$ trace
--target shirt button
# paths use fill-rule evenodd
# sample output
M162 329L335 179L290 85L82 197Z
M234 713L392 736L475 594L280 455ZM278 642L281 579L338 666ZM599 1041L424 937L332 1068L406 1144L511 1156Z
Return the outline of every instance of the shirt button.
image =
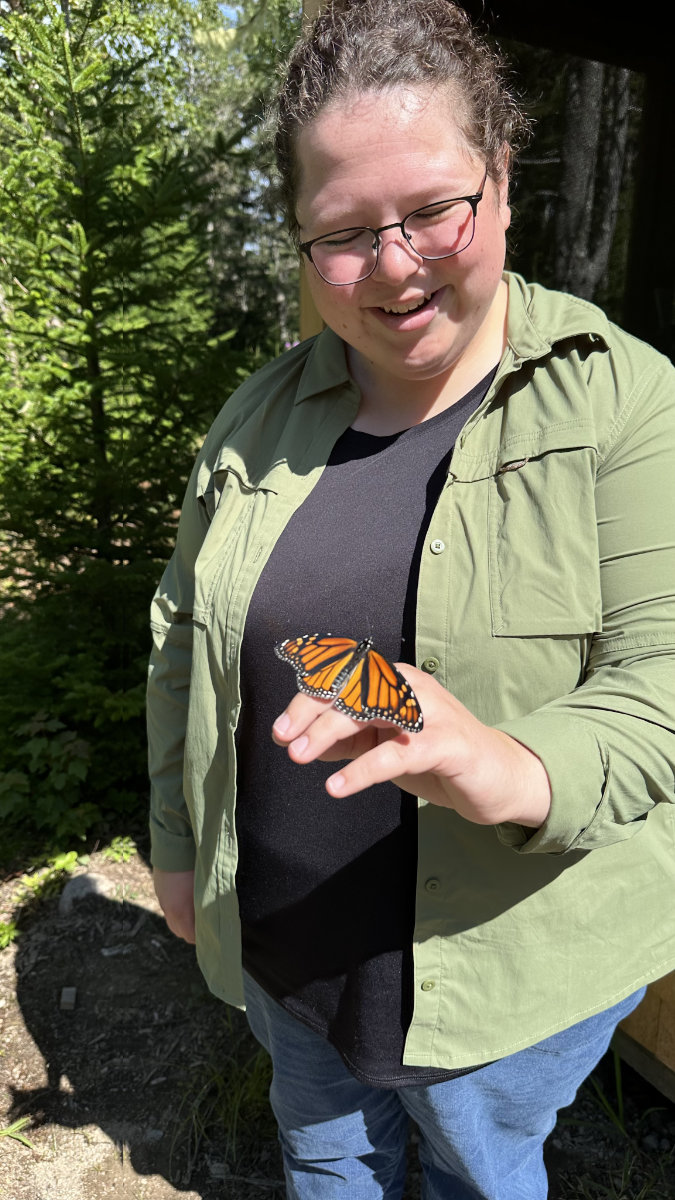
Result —
M427 992L433 990L435 987L435 982L432 980L426 979L428 980L423 981L421 985L421 990Z
M440 668L440 663L438 659L433 657L431 657L424 660L422 664L422 669L428 673L433 674Z
M425 889L430 892L434 892L440 889L441 885L439 878L434 877L430 877L425 883Z
M434 554L441 554L445 549L445 543L440 539L435 539L431 541L430 546L431 552Z

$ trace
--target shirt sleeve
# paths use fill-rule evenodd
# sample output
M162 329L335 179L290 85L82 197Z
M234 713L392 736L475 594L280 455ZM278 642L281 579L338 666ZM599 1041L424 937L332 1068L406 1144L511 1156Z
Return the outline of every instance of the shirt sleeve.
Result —
M651 808L658 803L675 801L675 370L654 353L657 366L647 373L626 405L608 451L599 457L596 485L596 499L603 612L603 631L595 636L584 681L574 692L558 698L529 715L503 722L498 727L534 752L547 768L552 790L551 810L545 822L534 834L515 824L497 826L499 840L521 853L563 853L569 850L588 850L625 840L639 832Z
M183 788L183 759L191 673L195 563L210 522L205 507L198 499L196 484L199 467L198 460L189 483L178 527L176 547L153 599L151 613L153 648L150 660L147 695L148 758L151 787L150 824L152 864L162 870L176 871L193 869L195 860L195 845Z

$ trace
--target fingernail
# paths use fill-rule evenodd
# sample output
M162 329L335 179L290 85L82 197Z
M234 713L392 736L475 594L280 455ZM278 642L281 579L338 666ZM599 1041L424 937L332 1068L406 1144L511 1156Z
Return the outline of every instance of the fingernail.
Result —
M345 786L345 779L343 773L337 773L328 780L332 792L341 792Z
M290 725L290 718L287 713L283 713L274 721L273 730L282 736L288 729Z
M299 738L295 739L292 743L293 750L297 753L302 753L309 743L309 739L307 735L301 735Z

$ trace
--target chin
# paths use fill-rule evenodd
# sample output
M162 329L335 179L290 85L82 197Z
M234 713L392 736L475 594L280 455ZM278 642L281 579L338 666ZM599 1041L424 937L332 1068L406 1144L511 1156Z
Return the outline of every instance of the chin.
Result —
M456 353L433 356L426 355L416 360L414 356L409 359L405 359L400 365L401 374L408 378L412 377L423 380L429 380L449 374L461 357L461 351ZM392 373L396 373L396 366L389 360L388 368Z

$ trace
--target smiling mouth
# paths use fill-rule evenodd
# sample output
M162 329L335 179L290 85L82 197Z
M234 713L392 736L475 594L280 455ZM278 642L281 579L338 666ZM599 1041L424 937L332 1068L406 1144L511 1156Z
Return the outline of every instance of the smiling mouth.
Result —
M407 315L421 310L431 299L433 293L429 293L424 295L420 301L410 303L406 305L402 304L401 305L381 306L381 311L391 315Z

